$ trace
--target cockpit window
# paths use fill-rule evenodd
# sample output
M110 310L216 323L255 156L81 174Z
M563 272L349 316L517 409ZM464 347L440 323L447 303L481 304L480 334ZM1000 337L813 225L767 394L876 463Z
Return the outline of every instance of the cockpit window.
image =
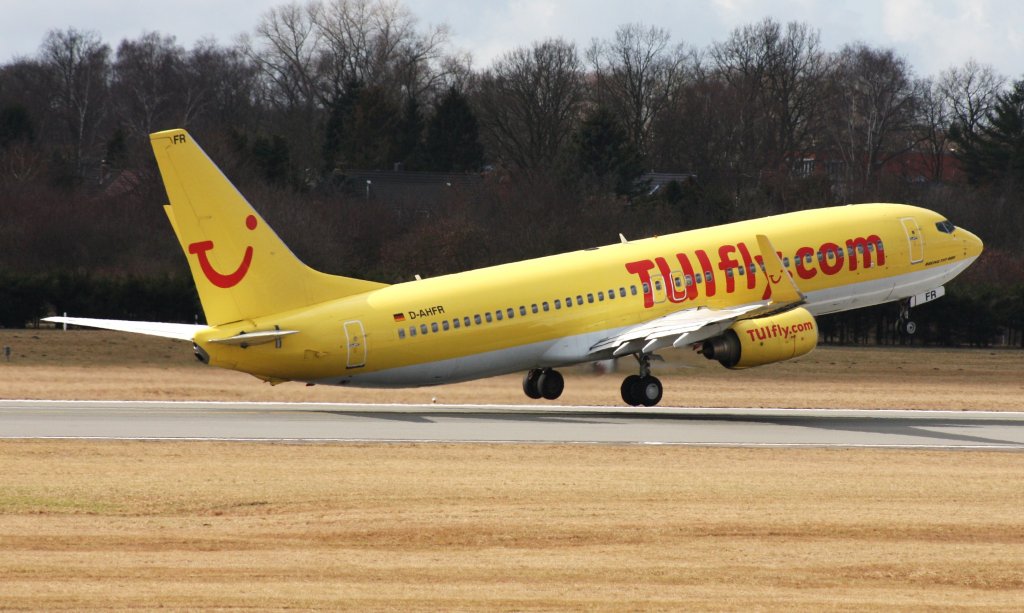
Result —
M954 224L947 220L941 221L936 223L936 225L938 230L944 233L951 234L954 232L955 228Z

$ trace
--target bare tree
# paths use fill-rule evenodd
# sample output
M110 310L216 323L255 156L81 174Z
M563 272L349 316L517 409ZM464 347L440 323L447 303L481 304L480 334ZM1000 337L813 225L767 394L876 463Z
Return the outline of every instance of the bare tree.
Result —
M40 51L40 59L48 74L54 112L64 126L74 175L80 177L83 171L84 154L96 143L99 132L99 125L106 112L110 71L110 49L100 38L96 32L78 30L71 28L63 31L53 30L47 34Z
M916 109L921 97L920 82L915 80L905 59L890 49L878 49L859 43L845 47L840 51L829 88L829 107L832 114L829 123L831 142L843 161L847 180L866 187L874 182L880 169L886 162L916 146L919 136L915 130Z
M483 139L494 157L507 166L530 172L552 166L563 153L578 122L585 92L582 67L574 45L561 39L550 39L527 48L521 47L501 57L480 79L478 98Z
M989 112L994 108L998 96L1005 88L1007 82L1005 77L997 73L991 65L981 64L972 59L961 66L954 66L942 72L936 84L938 95L942 97L950 112L950 120L956 123L956 129L967 135L975 134Z
M180 94L188 85L184 70L185 50L176 44L173 36L163 36L153 32L142 35L138 40L123 40L119 46L113 68L112 94L118 108L118 119L130 134L145 135L154 131L155 126L168 129L171 118L177 116L180 111Z
M653 120L668 104L686 74L687 51L684 44L671 46L671 36L667 30L653 26L645 27L640 24L628 24L619 27L611 41L595 41L585 54L594 74L593 94L598 106L612 110L621 117L633 144L641 155L646 157L653 130Z
M816 146L813 135L819 127L824 108L821 93L829 68L828 56L820 49L820 36L806 24L791 22L784 28L771 18L761 22L736 29L726 41L712 46L709 54L712 68L742 103L733 119L737 127L740 147L735 156L737 171L746 174L783 169L787 160L803 157L803 153Z

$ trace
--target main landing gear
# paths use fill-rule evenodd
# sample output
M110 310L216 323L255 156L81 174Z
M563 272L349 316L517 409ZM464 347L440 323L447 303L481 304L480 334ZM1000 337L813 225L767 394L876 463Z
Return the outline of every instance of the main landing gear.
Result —
M626 377L621 385L621 395L624 402L632 406L654 406L661 401L663 393L663 387L659 379L650 375L650 365L651 355L643 353L634 354L639 363L639 374Z
M915 334L918 325L910 319L910 305L909 301L904 301L899 304L899 315L895 323L895 330L898 335L903 336L911 336Z
M557 399L562 393L564 389L564 380L561 374L557 371L550 368L532 369L525 375L523 382L523 389L526 395L533 399L538 399L542 398L550 400Z

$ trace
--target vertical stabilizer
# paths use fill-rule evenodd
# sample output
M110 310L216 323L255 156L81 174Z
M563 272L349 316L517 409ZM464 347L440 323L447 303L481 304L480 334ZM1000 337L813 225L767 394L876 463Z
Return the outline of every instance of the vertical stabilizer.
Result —
M295 256L184 130L177 129L150 134L151 142L170 203L165 210L184 251L195 281L208 324L214 326L289 310L380 288L385 284L324 274L309 268Z

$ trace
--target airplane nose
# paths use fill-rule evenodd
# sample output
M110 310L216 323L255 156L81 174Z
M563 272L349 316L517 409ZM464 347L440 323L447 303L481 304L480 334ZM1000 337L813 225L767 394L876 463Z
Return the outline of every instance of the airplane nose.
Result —
M966 257L977 257L983 252L983 242L978 236L966 230L960 229L961 237L963 241Z

